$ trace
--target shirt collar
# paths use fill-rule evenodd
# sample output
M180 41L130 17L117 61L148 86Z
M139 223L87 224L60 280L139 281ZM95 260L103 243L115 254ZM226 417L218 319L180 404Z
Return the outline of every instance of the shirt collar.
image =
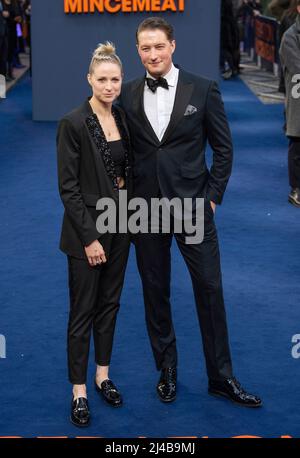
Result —
M179 70L175 67L173 63L172 64L170 71L163 77L167 80L169 86L174 87L176 84L177 77ZM151 76L147 71L147 78L151 78L154 79L153 76Z

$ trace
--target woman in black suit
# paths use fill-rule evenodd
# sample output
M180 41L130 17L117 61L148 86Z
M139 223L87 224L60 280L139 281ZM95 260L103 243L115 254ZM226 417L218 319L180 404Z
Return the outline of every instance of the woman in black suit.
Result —
M120 94L122 82L122 65L113 45L107 42L95 49L89 70L88 79L93 95L80 106L67 115L60 121L57 138L59 190L61 198L65 208L60 245L61 250L67 254L69 274L70 310L68 329L68 359L69 379L73 386L73 395L71 407L71 421L78 426L88 426L90 419L86 388L86 379L91 331L93 330L96 368L95 387L109 404L119 407L122 403L122 397L108 375L116 319L128 256L130 242L128 233L98 233L95 223L100 212L96 210L96 204L99 198L111 198L118 210L119 195L121 188L130 194L131 180L130 176L131 160L129 137L123 112L112 104Z

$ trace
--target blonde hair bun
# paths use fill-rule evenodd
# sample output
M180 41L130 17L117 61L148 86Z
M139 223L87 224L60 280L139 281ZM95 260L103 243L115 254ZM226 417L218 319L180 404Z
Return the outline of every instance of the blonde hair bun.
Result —
M115 63L120 67L121 71L122 72L123 72L122 67L122 63L120 59L116 53L116 48L114 44L112 42L106 41L103 45L101 42L94 51L92 57L91 62L89 68L89 74L93 73L93 72L95 65L99 64L103 62L110 62Z
M108 56L115 55L116 53L116 48L114 44L112 42L106 41L103 45L103 43L98 44L98 45L93 54L93 57L97 57L102 55L104 56Z

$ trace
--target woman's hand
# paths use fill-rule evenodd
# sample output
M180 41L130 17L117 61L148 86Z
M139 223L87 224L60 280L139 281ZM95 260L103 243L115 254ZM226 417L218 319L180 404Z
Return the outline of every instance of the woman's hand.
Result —
M106 258L104 250L102 246L99 242L100 241L96 240L89 245L85 247L85 252L89 262L90 266L95 266L106 262Z
M212 201L210 201L210 204L213 211L215 213L216 208L216 204Z

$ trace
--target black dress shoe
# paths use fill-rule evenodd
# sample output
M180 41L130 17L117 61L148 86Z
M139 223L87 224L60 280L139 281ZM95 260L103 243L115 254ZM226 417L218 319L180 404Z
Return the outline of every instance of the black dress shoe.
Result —
M299 188L295 188L293 189L292 189L289 195L288 199L290 203L297 207L300 207L300 190Z
M157 385L157 392L159 397L162 402L171 402L175 400L176 398L176 388L177 376L177 372L176 368L164 368L166 369L162 369L161 374L159 381Z
M234 378L229 378L223 381L217 381L209 380L209 385L208 390L209 394L217 396L221 396L225 397L238 404L247 407L261 407L262 403L261 399L254 395L246 392L236 378L232 377Z
M82 397L75 400L74 401L74 397L73 397L71 405L71 416L70 418L72 423L77 426L81 427L85 427L89 426L90 420L90 414L89 410L88 401L87 399Z
M114 407L119 407L123 404L123 400L121 395L120 393L114 384L110 379L106 379L108 380L104 380L101 384L101 387L99 387L95 379L95 386L96 390L100 393L105 401L109 404Z

